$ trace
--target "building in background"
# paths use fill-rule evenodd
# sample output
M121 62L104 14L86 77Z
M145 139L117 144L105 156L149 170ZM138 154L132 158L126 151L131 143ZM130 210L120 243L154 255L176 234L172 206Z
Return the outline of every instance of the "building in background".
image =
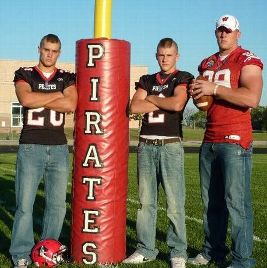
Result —
M34 66L38 63L35 61L29 61L7 60L0 60L0 133L16 133L20 132L22 124L22 107L19 103L15 93L14 82L13 84L14 72L20 67L29 67ZM135 91L135 84L139 79L140 76L148 73L148 67L144 66L131 66L130 71L130 98L132 97ZM70 71L75 72L75 63L68 63L58 62L57 67L66 70ZM66 115L66 119L65 128L73 128L74 123L73 120L73 115ZM130 120L130 128L138 128L138 121Z

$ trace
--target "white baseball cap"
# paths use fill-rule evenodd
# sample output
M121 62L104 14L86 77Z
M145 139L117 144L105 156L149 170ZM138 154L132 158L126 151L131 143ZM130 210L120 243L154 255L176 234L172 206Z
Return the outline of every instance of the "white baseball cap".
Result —
M236 17L235 17L231 15L224 15L220 17L216 23L216 29L218 29L220 27L224 27L231 31L239 30L239 23Z

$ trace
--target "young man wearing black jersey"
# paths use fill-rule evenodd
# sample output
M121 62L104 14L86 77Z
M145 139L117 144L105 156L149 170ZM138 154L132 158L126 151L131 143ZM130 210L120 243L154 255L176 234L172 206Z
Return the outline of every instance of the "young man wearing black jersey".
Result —
M137 264L156 259L158 252L155 246L157 211L157 204L158 186L161 183L165 192L167 201L167 215L170 221L167 237L167 243L171 250L170 254L171 264L172 268L184 268L187 257L186 250L187 248L184 205L185 201L184 158L184 150L181 142L182 136L182 127L183 111L188 100L187 88L193 77L190 73L182 71L176 70L176 63L179 57L177 43L170 38L164 38L158 43L156 57L160 68L160 72L150 75L146 75L142 76L136 86L136 91L133 97L130 108L132 113L140 113L144 114L142 122L142 126L140 134L138 150L138 171L139 195L141 206L137 214L137 249L132 255L123 261L125 263Z
M27 267L31 262L30 256L31 250L34 245L34 240L32 214L33 206L40 181L44 177L45 197L45 206L41 239L49 238L58 239L61 231L66 209L65 201L66 197L66 190L69 171L68 148L64 130L65 112L74 112L77 104L77 93L75 85L75 74L56 68L56 63L60 54L61 46L60 38L53 34L48 34L42 38L39 48L39 62L37 66L18 69L15 73L14 81L17 96L20 103L23 107L23 127L21 133L16 165L16 179L15 183L16 197L16 210L12 233L10 251L15 267Z

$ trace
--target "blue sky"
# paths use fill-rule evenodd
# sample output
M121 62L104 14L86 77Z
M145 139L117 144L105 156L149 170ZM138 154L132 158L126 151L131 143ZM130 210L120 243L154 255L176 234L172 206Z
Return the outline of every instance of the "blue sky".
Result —
M155 48L160 38L171 37L177 41L181 55L178 64L179 69L186 70L197 76L197 67L201 59L217 51L217 46L214 34L215 21L223 14L231 14L236 16L240 23L242 33L240 43L243 47L250 50L262 59L265 64L267 63L267 17L266 13L267 7L267 0L170 0L166 1L158 0L112 0L112 38L126 40L131 43L131 64L148 66L150 73L158 71L158 67L155 58ZM13 1L5 0L0 0L0 22L1 28L0 59L38 60L37 48L41 37L48 33L55 33L62 39L62 53L59 61L75 62L75 44L77 40L94 38L93 34L94 28L94 0L48 0L44 1L36 0ZM265 84L263 94L260 105L267 105L267 88ZM263 76L266 82L267 73L265 65Z

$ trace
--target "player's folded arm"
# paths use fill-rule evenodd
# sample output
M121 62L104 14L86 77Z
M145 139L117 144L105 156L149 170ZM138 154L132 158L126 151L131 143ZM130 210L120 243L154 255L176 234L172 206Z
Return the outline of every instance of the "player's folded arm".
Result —
M46 104L45 107L46 108L60 112L75 112L75 111L77 104L78 97L77 95L77 91L75 85L72 85L63 90L63 98L57 99L53 101Z
M149 101L158 107L163 110L176 111L176 112L179 111L183 110L186 103L188 99L187 89L186 85L177 85L174 91L174 95L169 97L163 97L152 95L148 96L147 99Z
M130 106L130 112L133 113L147 113L155 111L160 109L156 106L156 105L146 100L147 96L147 91L141 88L138 88L135 93L132 99Z
M20 103L23 107L34 108L38 108L43 107L48 103L57 99L63 98L63 94L60 92L55 92L47 94L48 93L37 92L33 92L30 85L26 82L22 80L15 82L16 95Z

